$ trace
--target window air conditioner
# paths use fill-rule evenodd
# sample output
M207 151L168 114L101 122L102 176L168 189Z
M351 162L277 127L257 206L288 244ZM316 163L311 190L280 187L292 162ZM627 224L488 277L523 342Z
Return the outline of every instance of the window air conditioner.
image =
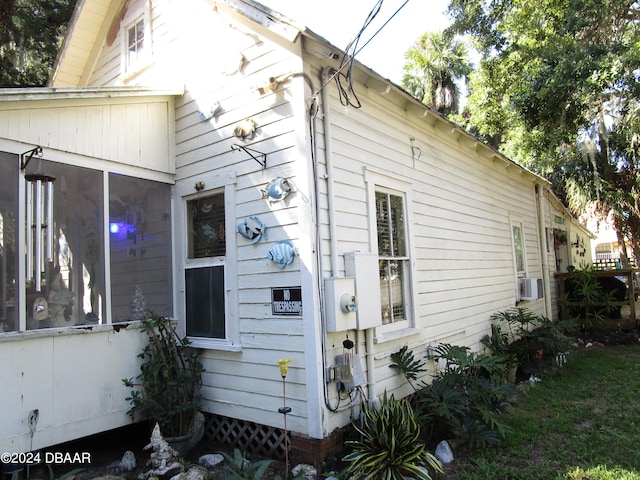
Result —
M519 292L520 296L519 300L524 300L528 301L543 298L543 288L542 279L532 278L519 278Z

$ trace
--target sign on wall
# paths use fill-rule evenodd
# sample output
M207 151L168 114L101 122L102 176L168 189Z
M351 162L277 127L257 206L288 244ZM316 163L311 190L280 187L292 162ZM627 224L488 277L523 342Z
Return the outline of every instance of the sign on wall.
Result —
M285 288L272 288L272 314L274 315L289 316L287 315L298 316L302 315L302 302L301 287L287 287Z

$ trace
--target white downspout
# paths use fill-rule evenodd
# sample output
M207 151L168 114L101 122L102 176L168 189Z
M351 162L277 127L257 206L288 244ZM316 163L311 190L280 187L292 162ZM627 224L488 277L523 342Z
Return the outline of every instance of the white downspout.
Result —
M544 303L545 316L549 318L551 317L552 307L550 294L551 290L549 270L549 256L546 247L548 239L547 238L545 228L546 223L545 220L544 195L542 185L536 184L535 189L537 194L538 212L539 231L543 281Z
M333 168L332 153L332 130L329 112L329 94L327 84L332 75L332 67L325 67L321 74L321 85L325 85L321 90L324 136L325 157L327 181L327 189L329 217L330 251L331 276L336 278L339 274L336 229L334 220L335 214ZM373 353L373 329L367 329L365 332L365 340L367 381L368 399L370 404L376 399L375 394L375 375ZM359 340L356 343L356 353L359 353Z

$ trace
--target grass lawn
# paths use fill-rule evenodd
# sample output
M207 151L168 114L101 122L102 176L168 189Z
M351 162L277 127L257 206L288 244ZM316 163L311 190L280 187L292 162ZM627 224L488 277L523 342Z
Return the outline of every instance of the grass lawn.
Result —
M579 480L640 480L640 346L627 347L617 346L591 349L572 354L564 368L544 373L542 382L534 384L517 400L506 420L513 430L499 446L459 454L452 467L438 478L449 480L552 480L558 479Z

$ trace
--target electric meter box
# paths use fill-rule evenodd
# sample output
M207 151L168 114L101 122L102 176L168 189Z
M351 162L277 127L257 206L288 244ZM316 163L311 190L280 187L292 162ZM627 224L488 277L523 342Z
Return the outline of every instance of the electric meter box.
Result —
M325 279L325 298L326 328L327 332L340 332L356 328L356 312L358 307L353 278L335 277Z
M378 255L376 253L355 251L345 253L345 272L348 277L353 277L355 284L355 292L362 301L358 308L357 313L357 329L362 330L382 326L380 288ZM362 300L366 298L366 302Z

